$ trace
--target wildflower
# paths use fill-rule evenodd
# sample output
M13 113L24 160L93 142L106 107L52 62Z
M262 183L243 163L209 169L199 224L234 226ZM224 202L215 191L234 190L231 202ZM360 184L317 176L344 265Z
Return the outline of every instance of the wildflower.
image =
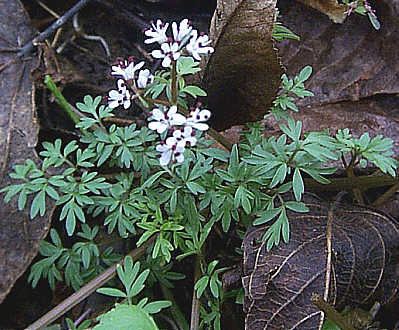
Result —
M127 88L125 83L123 79L118 79L117 84L118 89L109 91L108 104L108 106L112 109L113 109L119 106L123 106L125 108L123 109L128 109L131 105L131 99L129 90Z
M154 23L151 24L151 28L146 30L144 33L149 38L144 41L144 43L149 44L156 42L160 44L165 43L168 39L167 35L166 37L166 32L168 28L169 24L170 23L166 23L164 24L159 18L154 25Z
M185 148L171 143L172 142L167 140L166 142L156 146L156 150L161 153L160 158L160 166L164 166L168 165L171 161L176 161L181 164L184 160L184 152Z
M143 61L135 65L134 63L134 59L132 57L127 60L121 60L117 65L113 65L112 68L112 75L117 75L122 76L125 81L132 80L133 80L135 76L135 72L143 67L145 63Z
M177 112L177 106L172 106L166 113L158 108L153 109L152 113L152 117L153 121L149 123L149 129L156 131L161 134L171 127L178 125L182 125L186 122L186 118L182 115Z
M161 46L161 50L153 50L151 54L154 58L159 59L163 58L162 65L164 67L170 67L172 60L176 61L180 56L179 45L176 41L172 43L163 43Z
M186 119L186 125L194 128L201 131L205 131L209 129L209 128L208 124L203 123L206 121L210 118L211 114L210 110L205 109L201 110L198 106L195 110L190 113L190 117Z
M188 19L184 19L179 23L179 27L178 27L176 22L173 22L172 25L172 29L174 41L180 42L181 41L187 36L191 34L193 29Z
M204 34L198 36L198 32L195 30L192 31L192 36L188 44L187 43L186 49L190 55L192 55L196 60L200 61L201 59L201 55L207 55L214 52L214 48L210 46L211 42L209 39L208 35Z
M147 85L152 83L154 79L154 77L148 69L144 69L146 70L140 70L138 75L137 82L137 87L141 89L143 89L147 87Z
M169 141L169 144L176 145L179 147L185 148L188 143L190 146L194 146L196 144L197 140L195 136L195 132L191 126L187 126L185 127L184 127L183 131L179 129L174 131L172 136L167 138L167 144Z

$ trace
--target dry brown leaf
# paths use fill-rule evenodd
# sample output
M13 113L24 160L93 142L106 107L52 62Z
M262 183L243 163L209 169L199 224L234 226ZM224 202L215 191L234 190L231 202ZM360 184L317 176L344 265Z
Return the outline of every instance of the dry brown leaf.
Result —
M307 195L305 200L310 210L308 214L289 213L291 236L289 244L282 243L267 253L264 243L258 242L267 228L262 225L249 230L244 239L244 271L243 281L246 299L245 308L247 313L246 322L246 330L293 329L320 329L324 319L323 315L311 302L311 294L316 293L328 299L330 303L340 309L347 305L354 307L376 301L385 304L398 295L399 283L397 272L399 265L399 225L395 220L377 211L363 207L340 204L334 206ZM331 223L331 263L328 262L328 246L327 223Z
M313 74L306 85L315 95L314 97L306 98L299 103L304 106L347 101L356 101L373 96L380 95L385 96L399 93L399 72L397 66L399 62L399 52L397 46L399 42L399 0L382 0L377 2L375 7L378 18L381 23L381 29L377 31L372 27L367 17L353 14L341 25L334 24L323 15L312 10L300 3L289 0L281 0L281 22L301 37L299 42L284 42L277 45L284 65L289 75L297 74L300 69L309 64L313 67ZM392 7L395 3L398 7L397 11Z
M0 186L2 187L12 184L8 175L14 164L22 163L28 158L39 160L35 150L39 127L37 122L34 104L34 87L31 77L31 71L37 66L38 60L37 56L21 59L17 59L15 50L23 45L33 37L35 32L30 26L28 16L19 0L0 0L0 65L8 63L0 72ZM47 216L30 221L28 211L18 211L15 203L5 204L1 199L0 204L0 304L11 289L17 279L26 269L37 253L40 240L44 238L49 228L51 219Z
M212 20L210 32L211 39L215 42L215 51L208 61L203 81L208 94L208 103L213 112L213 126L218 129L224 129L231 126L261 119L270 107L279 87L282 70L272 40L272 32L275 20L276 8L276 0L218 0L216 10Z
M321 12L326 15L335 23L343 23L346 17L346 12L347 8L344 4L339 4L337 0L298 0L308 6L313 8Z

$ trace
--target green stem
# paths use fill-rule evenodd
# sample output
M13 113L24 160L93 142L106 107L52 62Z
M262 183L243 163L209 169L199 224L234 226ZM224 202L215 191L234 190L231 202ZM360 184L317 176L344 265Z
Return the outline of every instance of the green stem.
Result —
M72 106L65 98L61 92L52 79L50 75L46 75L44 81L45 84L55 98L56 101L58 105L62 108L72 121L76 124L80 122L80 118L84 116L83 115L79 115L76 110L74 110Z
M300 145L299 145L292 154L287 162L287 164L289 167L291 163L294 159L297 153L302 150L302 146Z
M171 101L172 105L177 105L178 88L177 83L177 70L176 66L177 66L176 61L172 61L171 80L171 95L172 99Z

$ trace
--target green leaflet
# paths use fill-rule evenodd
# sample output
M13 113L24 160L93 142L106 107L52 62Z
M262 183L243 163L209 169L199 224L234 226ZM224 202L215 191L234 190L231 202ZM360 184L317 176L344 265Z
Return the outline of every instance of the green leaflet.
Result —
M100 323L92 329L97 330L111 330L115 329L122 330L159 330L153 319L148 313L138 306L132 305L117 304L113 309L106 313L100 316L98 319Z

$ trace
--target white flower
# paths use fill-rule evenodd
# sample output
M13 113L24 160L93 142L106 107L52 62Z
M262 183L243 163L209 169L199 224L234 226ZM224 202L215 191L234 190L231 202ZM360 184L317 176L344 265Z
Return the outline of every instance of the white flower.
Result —
M123 109L128 109L131 105L131 99L129 90L127 90L127 88L123 79L118 79L117 84L118 89L109 91L108 102L108 106L112 109L113 109L119 106L123 106L125 108Z
M172 60L177 60L180 56L179 46L177 42L173 42L175 43L163 43L161 46L161 50L153 50L151 54L154 58L159 59L163 58L162 65L164 67L170 67Z
M156 42L160 44L165 43L168 39L167 35L166 37L166 32L168 28L169 24L170 23L166 23L164 24L159 18L156 22L156 24L152 23L151 25L152 27L144 32L145 36L150 37L144 41L144 43L149 44Z
M156 131L161 134L171 127L178 125L182 125L186 122L186 118L182 115L177 112L177 106L171 106L167 113L158 108L153 109L152 113L152 117L153 121L149 123L149 129Z
M194 128L201 131L205 131L209 129L209 128L208 124L202 123L209 119L211 115L211 113L209 110L205 109L202 110L197 107L195 110L190 113L190 117L186 119L186 125Z
M146 70L140 70L138 75L137 82L137 87L141 89L143 89L147 87L147 85L152 83L154 79L154 77L148 69L144 69Z
M162 144L156 146L156 150L161 153L160 158L160 165L163 166L169 165L170 161L176 161L181 164L184 160L184 147L179 146L170 142L166 141L166 143Z
M183 131L179 129L174 131L172 136L167 138L166 141L167 144L175 145L178 147L184 148L189 144L190 146L194 146L196 144L197 140L195 136L195 132L191 126L188 126L184 127Z
M178 27L176 22L173 22L172 25L172 29L174 41L180 42L181 41L187 36L192 33L193 28L192 27L190 24L188 19L184 19L179 23L179 27Z
M200 55L207 55L214 52L214 48L210 46L211 42L209 39L208 35L202 35L198 36L198 32L195 30L192 31L192 36L188 44L187 43L186 49L196 60L200 61L201 59Z
M135 72L143 67L145 63L143 61L135 65L133 59L128 59L130 60L124 60L120 61L117 65L112 66L112 75L117 75L122 76L124 80L128 81L129 80L133 80L135 76Z

